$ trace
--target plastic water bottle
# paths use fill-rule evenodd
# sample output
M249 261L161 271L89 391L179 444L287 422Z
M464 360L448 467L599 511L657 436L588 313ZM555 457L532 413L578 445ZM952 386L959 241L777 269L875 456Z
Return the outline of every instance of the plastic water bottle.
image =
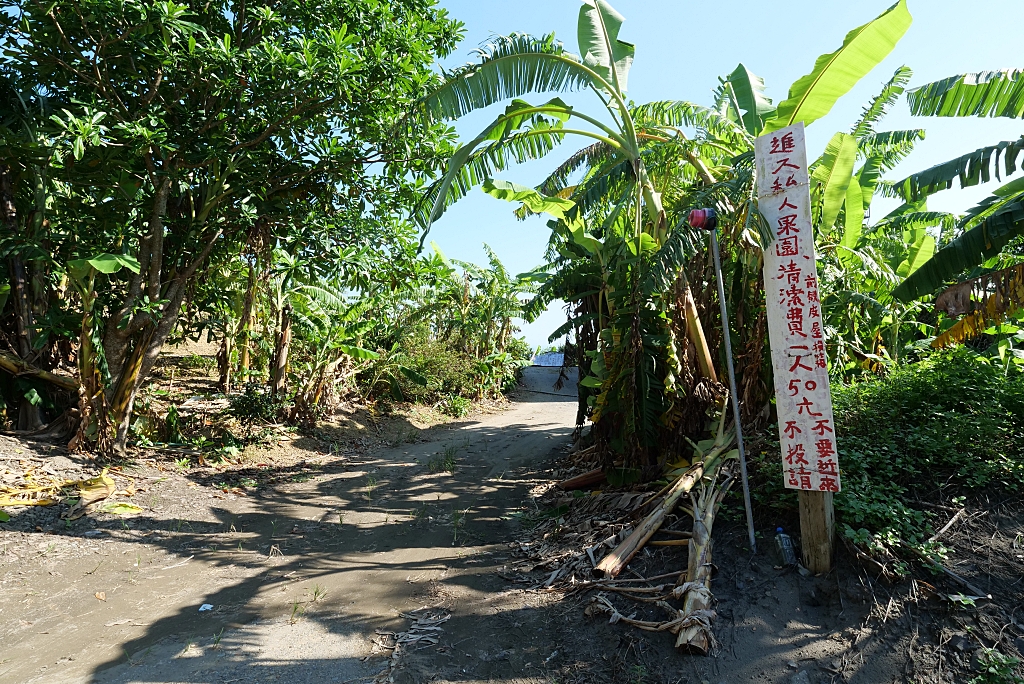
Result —
M776 531L775 542L783 562L784 566L796 566L798 562L794 545L791 537L783 531L783 527L778 527Z

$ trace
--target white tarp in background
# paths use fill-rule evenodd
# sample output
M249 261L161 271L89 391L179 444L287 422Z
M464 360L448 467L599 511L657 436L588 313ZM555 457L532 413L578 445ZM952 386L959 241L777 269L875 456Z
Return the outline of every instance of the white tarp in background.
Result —
M552 367L561 367L563 364L564 354L561 352L548 352L536 355L531 364L535 366Z
M821 317L803 123L799 124L759 137L756 142L756 162L760 211L775 233L775 239L764 252L764 275L767 312L786 488L838 492L840 483L831 397Z

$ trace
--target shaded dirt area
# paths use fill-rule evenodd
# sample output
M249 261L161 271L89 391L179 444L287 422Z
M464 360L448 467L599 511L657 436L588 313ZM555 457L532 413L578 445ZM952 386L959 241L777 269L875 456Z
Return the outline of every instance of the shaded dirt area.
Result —
M130 518L97 512L69 522L59 518L61 507L8 509L13 519L0 528L0 682L362 682L655 683L969 681L978 650L999 624L1004 653L1021 634L1020 512L1009 509L966 515L949 531L955 552L948 565L997 597L969 607L944 598L952 589L938 579L887 586L845 555L832 575L812 578L778 566L769 552L750 557L739 511L725 512L715 529L718 649L707 659L674 652L671 634L647 633L583 613L599 589L563 583L539 590L559 563L532 555L530 544L565 550L563 561L582 550L569 513L559 507L552 485L562 474L576 410L575 397L552 389L558 369L528 369L525 386L508 408L429 428L400 417L354 433L329 424L254 456L239 467L177 469L169 456L141 458L134 468L110 469L121 498L145 509ZM95 465L73 460L49 444L1 439L0 469L72 478L95 475ZM655 547L642 551L622 577L640 581L685 568L686 547ZM623 614L645 616L655 608L607 594ZM763 521L766 548L776 521Z

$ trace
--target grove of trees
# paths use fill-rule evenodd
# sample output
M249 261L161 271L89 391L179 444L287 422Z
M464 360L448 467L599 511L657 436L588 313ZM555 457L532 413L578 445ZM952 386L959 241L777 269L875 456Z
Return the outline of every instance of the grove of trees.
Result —
M580 372L578 426L588 421L603 466L651 480L692 450L724 396L722 326L730 324L744 421L762 428L771 423L771 367L768 353L761 251L771 238L757 208L753 140L796 122L814 124L890 53L912 23L906 0L849 33L835 51L821 56L777 104L766 97L764 81L744 64L718 79L713 99L699 103L680 98L637 104L626 95L635 47L617 37L624 19L606 0L583 0L576 53L553 36L496 36L473 63L443 74L434 65L458 45L462 27L432 0L206 3L139 0L2 0L0 15L0 306L0 389L7 428L63 430L72 449L122 456L134 438L133 407L162 350L176 340L204 337L217 342L220 391L264 399L277 419L310 423L328 414L345 394L373 401L421 400L461 415L468 401L507 392L531 350L517 337L516 320L533 318L555 300L567 302L568 320L550 339L570 338ZM923 129L886 130L884 116L902 96L917 116L1024 117L1024 70L960 75L910 90L911 68L900 67L843 131L836 132L810 169L829 365L837 387L885 379L940 358L939 348L966 344L971 363L1010 382L1024 363L1019 325L1024 297L1024 177L1008 181L963 216L928 210L930 194L1014 175L1024 138L994 144L901 179L889 177L923 137ZM426 249L431 224L475 187L514 204L520 218L544 213L552 230L544 265L529 274L511 275L492 252L486 267L449 260L437 246ZM717 209L730 321L721 321L706 236L685 221L690 209ZM495 178L515 165L560 151L575 140L567 158L536 189ZM506 109L474 138L460 145L451 122L493 104ZM878 197L899 198L899 207L872 221L869 209ZM593 108L570 107L558 95L589 90Z

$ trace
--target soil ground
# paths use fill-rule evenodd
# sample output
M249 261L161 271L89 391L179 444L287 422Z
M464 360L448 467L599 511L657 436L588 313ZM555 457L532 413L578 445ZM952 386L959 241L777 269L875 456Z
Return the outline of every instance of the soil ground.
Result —
M352 682L663 683L967 682L976 650L1005 621L999 639L1020 639L1024 594L1020 585L1022 516L1008 508L964 523L971 539L1002 539L958 570L989 591L1001 590L1003 604L969 609L950 604L932 584L914 581L886 588L845 556L830 576L813 578L775 565L770 554L750 555L744 548L745 531L737 514L716 524L717 651L708 658L675 653L671 637L583 616L589 593L534 590L547 571L527 572L513 542L530 533L523 521L539 514L540 493L550 490L570 443L577 404L570 390L553 390L557 369L531 368L510 407L427 428L403 417L358 432L334 432L329 424L254 458L245 467L176 469L167 458L139 458L136 468L113 470L120 497L145 509L133 518L94 512L72 522L59 519L60 506L8 508L12 519L0 528L0 682ZM0 470L10 473L31 467L63 477L92 477L98 468L47 444L0 437ZM685 568L685 547L642 551L628 571L644 577ZM623 614L643 610L612 596Z

